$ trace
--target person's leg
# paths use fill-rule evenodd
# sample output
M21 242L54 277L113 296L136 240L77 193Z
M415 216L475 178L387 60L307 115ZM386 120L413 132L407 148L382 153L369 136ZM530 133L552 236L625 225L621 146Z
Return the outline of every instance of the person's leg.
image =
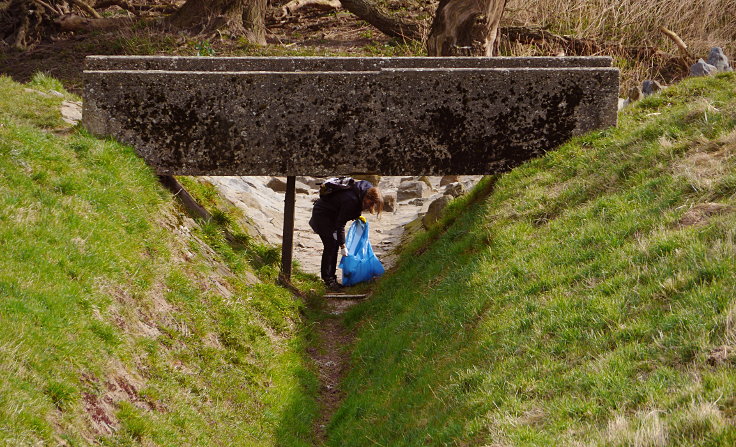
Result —
M321 261L321 278L327 283L336 282L336 273L338 252L337 235L333 232L319 232L318 234L323 244L323 251Z

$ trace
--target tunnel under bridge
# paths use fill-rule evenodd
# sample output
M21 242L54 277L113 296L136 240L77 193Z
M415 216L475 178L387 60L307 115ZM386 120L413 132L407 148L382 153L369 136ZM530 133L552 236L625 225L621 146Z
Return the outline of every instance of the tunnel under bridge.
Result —
M502 173L585 132L616 125L620 71L611 67L610 57L518 58L372 58L244 57L90 56L86 58L83 124L94 135L111 136L132 146L160 175L270 175L287 177L281 275L288 281L291 271L295 185L296 175L329 176L353 174L409 175L473 175Z

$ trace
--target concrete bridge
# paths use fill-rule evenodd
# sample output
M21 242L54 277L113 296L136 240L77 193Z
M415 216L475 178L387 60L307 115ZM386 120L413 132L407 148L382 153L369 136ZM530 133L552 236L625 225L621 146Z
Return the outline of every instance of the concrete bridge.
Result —
M121 56L89 56L86 61L83 124L94 134L114 137L132 146L161 175L275 175L288 177L285 213L282 271L287 280L290 275L295 175L325 176L364 173L399 175L490 174L506 171L567 141L570 137L617 124L619 74L608 57L574 58L228 58Z

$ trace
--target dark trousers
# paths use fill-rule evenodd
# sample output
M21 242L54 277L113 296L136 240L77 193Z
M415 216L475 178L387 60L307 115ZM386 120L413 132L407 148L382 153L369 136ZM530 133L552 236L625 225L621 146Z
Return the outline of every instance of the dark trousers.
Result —
M337 242L337 235L334 229L327 229L320 225L319 222L312 219L310 221L310 225L314 231L318 234L323 244L323 249L321 261L321 277L323 281L328 282L336 280L336 273L338 253L339 246Z

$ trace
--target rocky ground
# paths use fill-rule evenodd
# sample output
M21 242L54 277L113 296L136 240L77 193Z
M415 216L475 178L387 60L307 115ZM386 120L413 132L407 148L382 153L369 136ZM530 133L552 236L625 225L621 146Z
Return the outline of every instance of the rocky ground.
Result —
M429 184L418 177L382 177L378 185L385 195L400 199L392 210L384 211L380 217L368 214L367 218L370 225L370 241L376 254L387 269L393 266L395 259L394 250L400 244L405 233L405 226L426 214L431 203L444 195L448 185L441 184L453 179L429 176L425 178ZM248 225L251 233L259 235L270 244L282 244L283 211L285 179L276 177L206 177L205 179L217 187L221 194L241 210L251 220ZM318 198L318 185L323 179L311 177L298 177L295 218L294 257L303 270L310 273L319 274L322 245L317 235L313 233L308 224L313 204ZM478 176L460 176L449 188L467 190L482 177Z

